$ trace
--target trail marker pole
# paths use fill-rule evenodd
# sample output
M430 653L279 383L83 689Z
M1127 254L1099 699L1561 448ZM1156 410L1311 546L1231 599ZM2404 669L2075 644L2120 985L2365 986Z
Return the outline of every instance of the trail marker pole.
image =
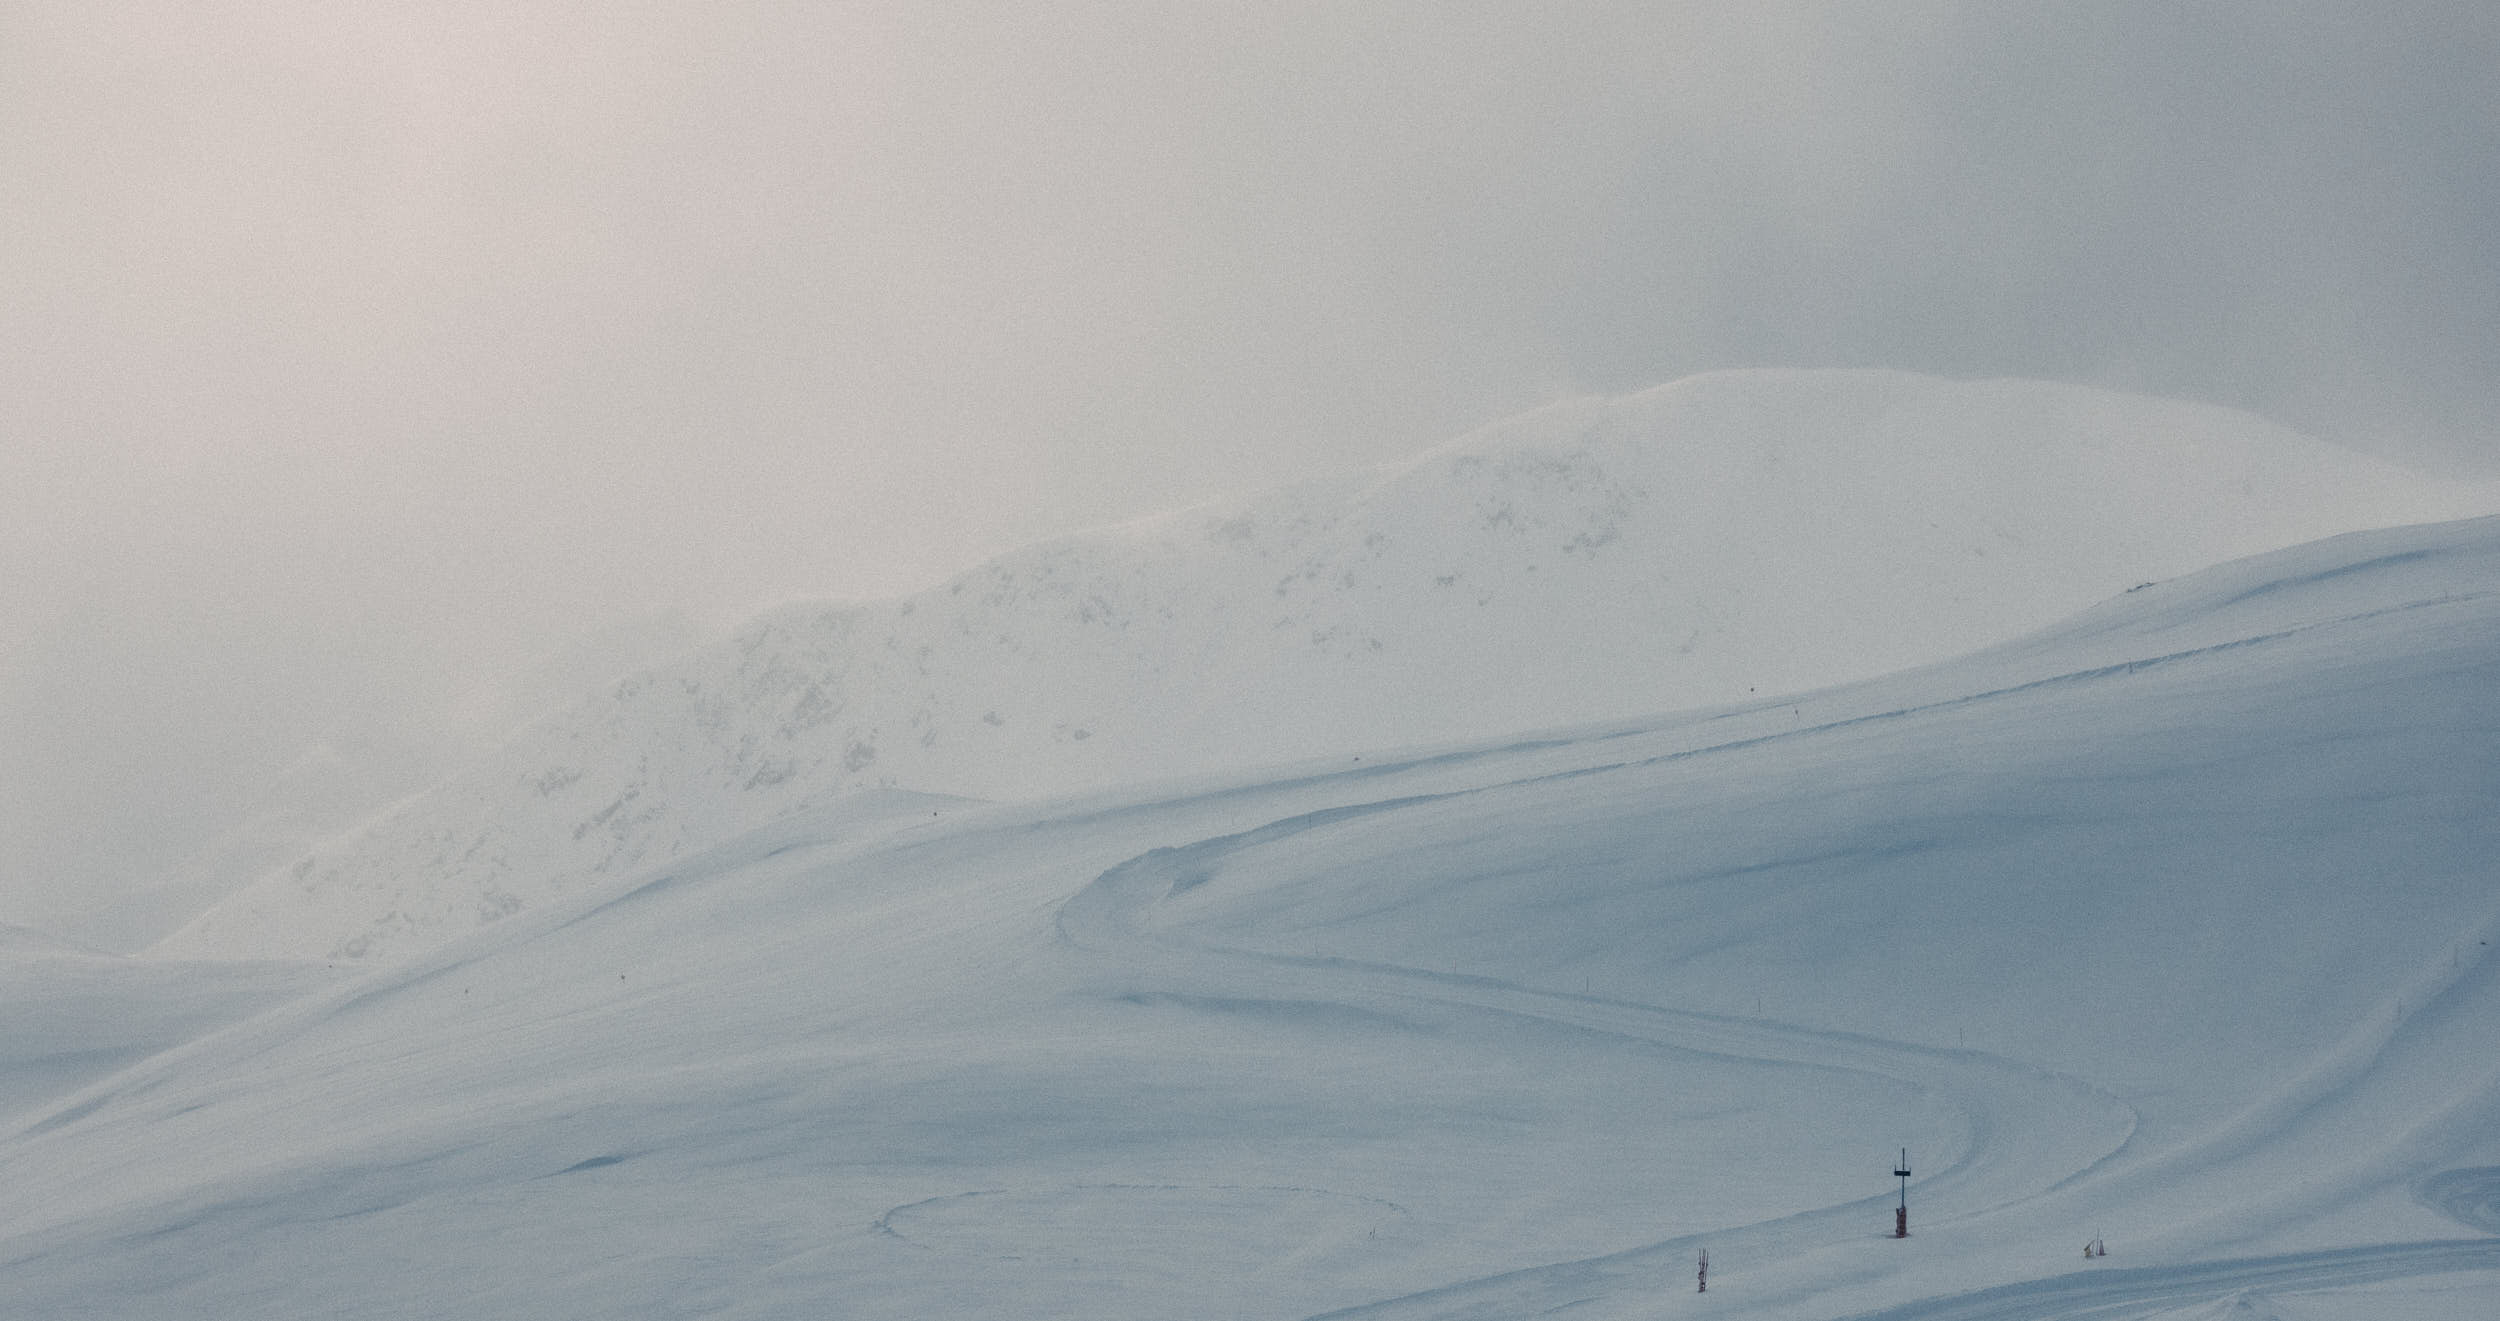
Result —
M1906 1185L1911 1173L1905 1147L1901 1153L1901 1160L1892 1173L1901 1180L1900 1202L1896 1212L1895 1238L1908 1238L1906 1198Z
M1707 1275L1708 1261L1707 1252L1704 1248L1700 1253L1697 1281L1697 1293L1707 1293Z

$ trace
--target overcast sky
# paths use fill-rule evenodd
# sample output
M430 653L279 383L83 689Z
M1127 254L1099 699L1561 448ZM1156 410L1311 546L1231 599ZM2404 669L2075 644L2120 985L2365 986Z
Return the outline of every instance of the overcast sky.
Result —
M307 743L339 735L449 745L475 736L508 678L595 629L668 640L791 596L889 596L1036 537L1405 453L1540 401L1737 365L1866 365L2077 380L2234 404L2423 464L2500 470L2500 5L2239 3L1034 3L580 0L0 0L0 918L51 922L110 887L159 872L236 816Z

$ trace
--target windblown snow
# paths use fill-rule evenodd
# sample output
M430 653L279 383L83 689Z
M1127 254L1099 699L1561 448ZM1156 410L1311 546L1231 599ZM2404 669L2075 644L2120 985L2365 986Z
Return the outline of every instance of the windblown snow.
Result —
M1825 686L1939 659L2017 635L2130 586L2337 532L2500 508L2494 492L2432 482L2227 410L2035 382L1951 382L1893 373L1760 371L1708 375L1628 397L1570 402L1501 424L1390 468L1089 534L1014 554L899 602L792 607L681 663L654 669L529 730L488 760L267 874L161 943L167 955L371 960L407 955L595 883L663 863L841 797L858 830L918 810L918 795L1026 800L1279 762L1595 721Z
M55 1024L0 1034L11 1076L85 1024L160 1024L191 987L226 989L164 1048L74 1068L0 1096L0 1315L138 1318L484 1317L1658 1318L2489 1318L2500 1276L2500 518L2347 535L2128 590L2053 627L1959 659L1813 692L1541 733L1011 805L922 798L853 813L810 808L391 964L284 987L304 966L126 960L11 946L12 1012ZM1908 1148L1910 1237L1893 1239L1895 1153Z

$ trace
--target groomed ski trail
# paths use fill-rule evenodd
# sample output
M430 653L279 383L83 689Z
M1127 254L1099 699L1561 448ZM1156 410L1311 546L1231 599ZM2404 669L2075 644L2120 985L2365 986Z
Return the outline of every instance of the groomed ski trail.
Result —
M1310 1001L1386 1011L1417 1004L1533 1022L1561 1031L1606 1035L1734 1060L1871 1076L1934 1098L1960 1121L1963 1149L1919 1185L1929 1202L1957 1208L1936 1224L1981 1215L2050 1190L2093 1168L2125 1146L2137 1123L2132 1108L2079 1080L1978 1051L1927 1047L1758 1019L1698 1013L1600 997L1543 990L1495 979L1341 959L1276 955L1210 945L1146 927L1145 916L1164 898L1210 880L1228 860L1310 830L1453 797L1428 794L1315 811L1236 834L1146 852L1104 873L1060 907L1055 924L1062 941L1118 964L1124 983L1168 993ZM1516 1318L1607 1295L1651 1296L1688 1278L1699 1246L1757 1261L1866 1237L1888 1218L1889 1195L1875 1195L1752 1224L1675 1237L1617 1252L1514 1270L1324 1314L1328 1318Z
M2252 1292L2322 1291L2441 1273L2500 1270L2500 1239L2414 1242L2159 1267L2085 1271L1931 1299L1845 1318L1852 1321L2125 1321Z

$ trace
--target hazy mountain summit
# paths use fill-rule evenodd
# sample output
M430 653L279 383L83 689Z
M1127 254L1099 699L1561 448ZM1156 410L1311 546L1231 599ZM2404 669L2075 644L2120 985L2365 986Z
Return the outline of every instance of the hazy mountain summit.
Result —
M1874 371L1748 371L1708 374L1632 395L1558 403L1376 470L1169 514L1025 549L900 601L785 607L688 660L641 673L522 733L496 753L388 815L264 876L161 943L165 953L371 959L424 948L594 880L661 863L803 807L872 790L844 810L865 830L938 810L918 794L1003 798L1065 794L1123 782L1636 715L1825 685L1951 656L2036 628L2140 583L2347 530L2443 519L2500 507L2493 490L2425 478L2231 410L2033 381L1956 382Z

